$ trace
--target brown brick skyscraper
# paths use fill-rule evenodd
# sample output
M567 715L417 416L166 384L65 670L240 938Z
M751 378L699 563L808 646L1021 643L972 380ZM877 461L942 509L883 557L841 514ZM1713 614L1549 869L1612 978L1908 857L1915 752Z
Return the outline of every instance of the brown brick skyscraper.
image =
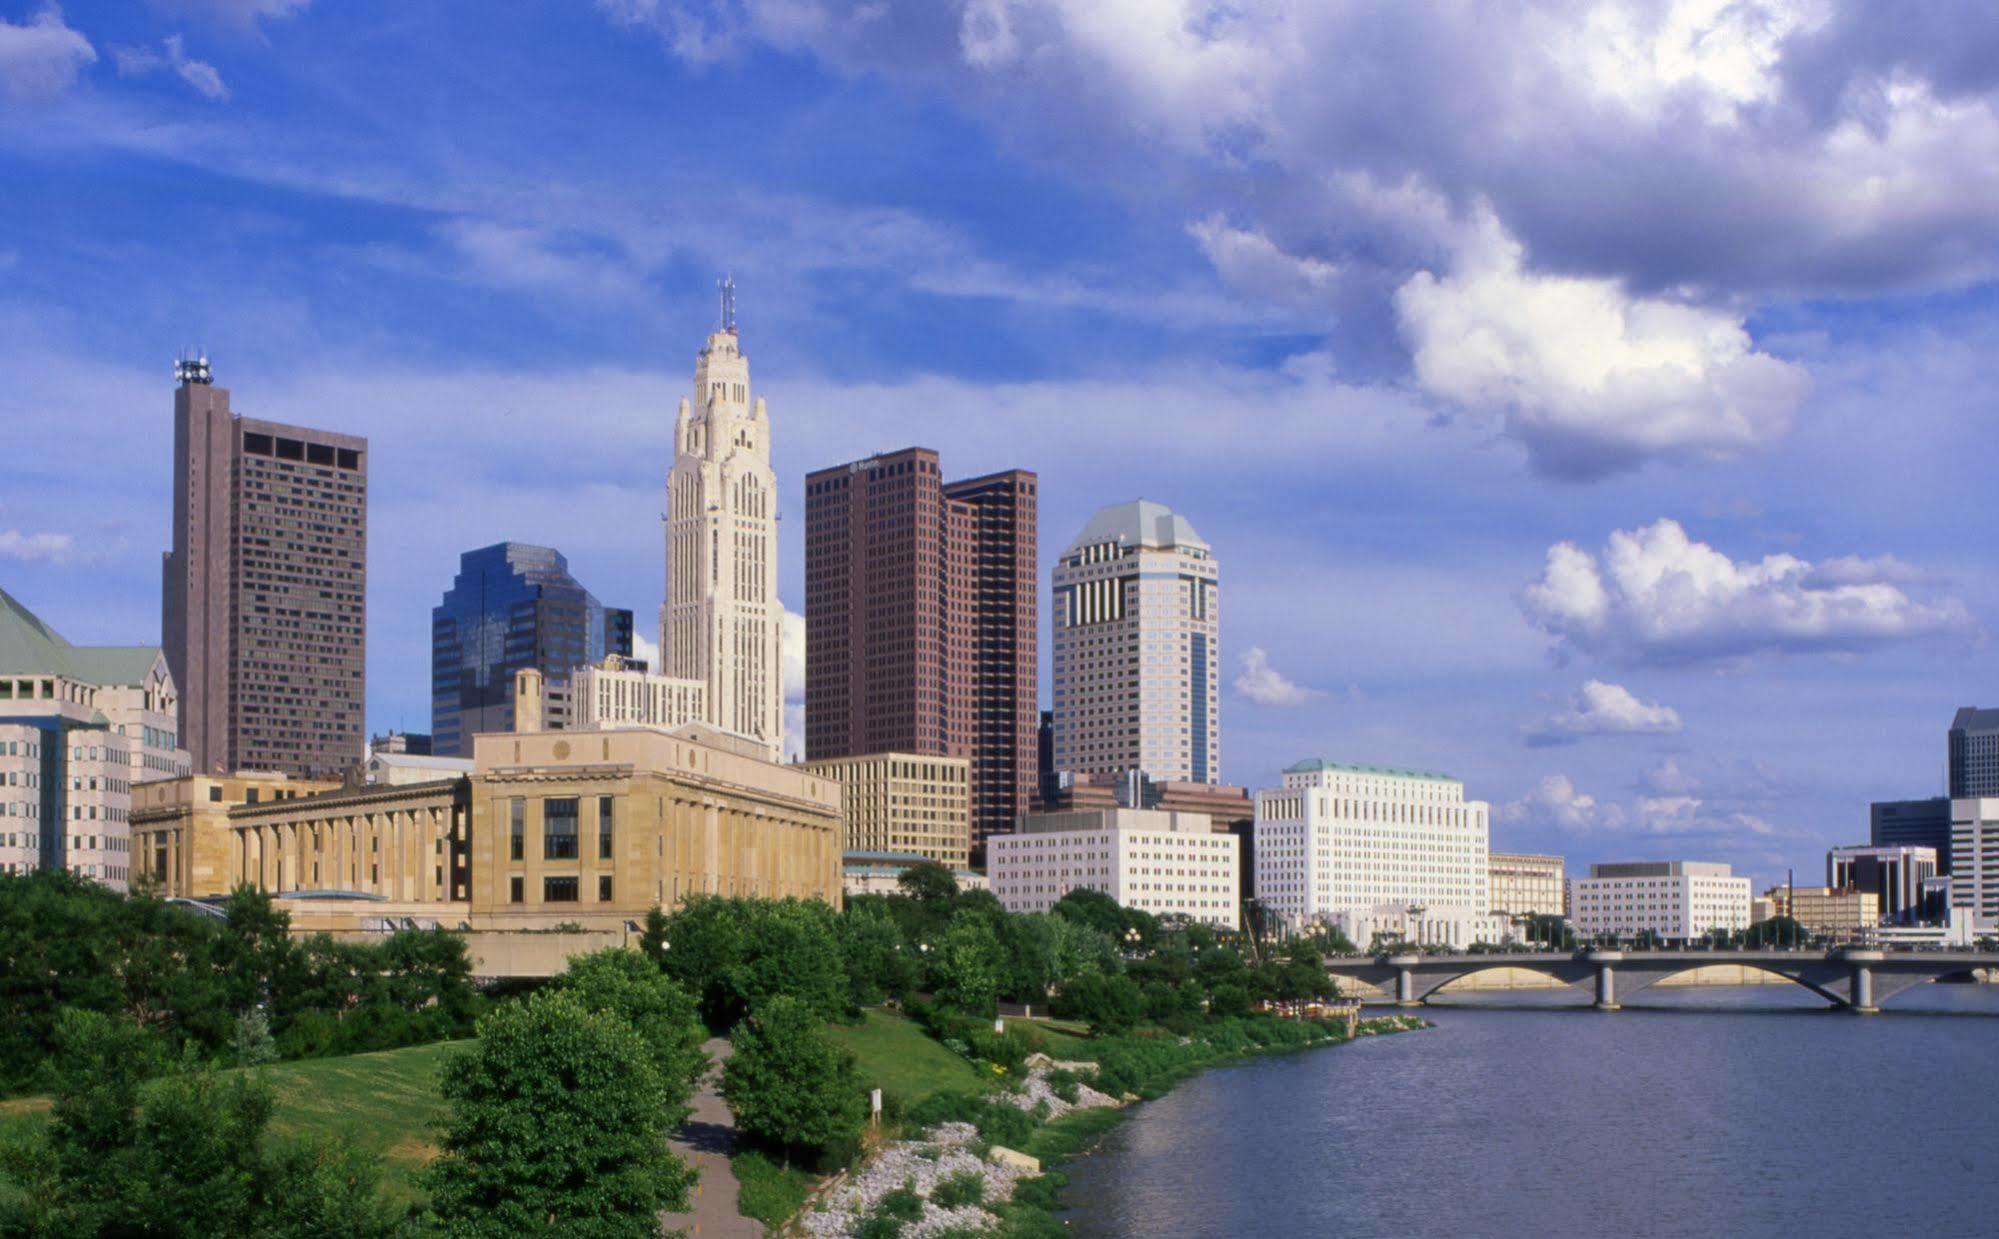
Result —
M945 484L936 452L915 448L811 473L806 480L806 757L812 761L884 752L929 753L970 758L974 853L986 833L1010 829L1015 816L1029 810L1036 778L1037 706L1036 476L1021 469Z
M164 557L162 647L180 692L180 736L195 772L278 771L300 776L334 774L361 760L364 733L367 440L231 415L228 390L212 386L206 360L183 362L177 369L172 550Z

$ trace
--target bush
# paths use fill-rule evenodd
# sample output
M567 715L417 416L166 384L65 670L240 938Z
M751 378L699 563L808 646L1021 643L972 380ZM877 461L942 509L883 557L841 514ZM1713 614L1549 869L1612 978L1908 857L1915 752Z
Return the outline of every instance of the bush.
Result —
M797 999L778 995L737 1028L733 1037L735 1051L723 1069L721 1090L742 1133L783 1155L786 1162L801 1153L825 1159L842 1155L856 1146L866 1117L867 1100L852 1057L832 1040L823 1021Z
M954 1208L983 1205L986 1186L984 1176L977 1171L967 1169L944 1177L938 1181L931 1191L930 1200L941 1208Z
M1032 1118L1019 1108L991 1098L947 1091L932 1094L909 1108L906 1118L907 1126L919 1131L927 1130L947 1121L973 1124L984 1142L1020 1148L1032 1137L1034 1126Z
M896 1219L905 1222L918 1220L923 1211L923 1200L915 1191L912 1185L906 1184L886 1194L878 1202L875 1211L877 1215Z
M1080 1073L1067 1069L1058 1068L1046 1072L1045 1079L1051 1090L1058 1098L1073 1105L1078 1101L1083 1078Z
M744 1150L733 1155L729 1161L738 1183L738 1211L761 1222L776 1232L804 1206L815 1180L811 1172L779 1166L758 1150Z

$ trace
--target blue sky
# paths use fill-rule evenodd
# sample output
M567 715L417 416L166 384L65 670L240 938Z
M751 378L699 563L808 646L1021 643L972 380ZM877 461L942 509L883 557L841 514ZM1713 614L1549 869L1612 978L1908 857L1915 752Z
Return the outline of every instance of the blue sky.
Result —
M729 270L787 498L784 600L802 606L797 515L806 470L918 442L958 476L1020 465L1042 473L1044 561L1102 504L1142 495L1178 507L1214 545L1224 573L1224 774L1254 787L1302 755L1445 768L1495 807L1494 845L1593 859L1728 859L1763 882L1820 871L1825 845L1864 838L1867 800L1941 792L1944 726L1955 705L1989 702L1995 590L1985 508L1999 320L1999 18L1966 4L1923 10L1768 0L1489 6L1107 0L610 0L507 4L164 0L0 4L0 583L77 641L156 640L159 552L167 545L172 357L202 346L242 411L371 437L370 727L426 727L429 613L463 550L509 538L557 545L596 594L651 621L662 587L657 516L674 411Z

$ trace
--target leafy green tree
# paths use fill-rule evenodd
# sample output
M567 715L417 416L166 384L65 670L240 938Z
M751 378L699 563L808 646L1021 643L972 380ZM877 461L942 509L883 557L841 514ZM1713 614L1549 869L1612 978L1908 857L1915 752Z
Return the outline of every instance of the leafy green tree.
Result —
M1136 929L1138 945L1147 946L1158 936L1157 919L1142 910L1121 907L1108 893L1084 888L1075 888L1065 894L1050 910L1056 915L1063 916L1094 929L1116 944L1119 949L1126 949L1130 945L1129 932Z
M1144 1016L1144 998L1138 983L1123 975L1092 974L1082 977L1063 988L1056 1009L1066 1016L1088 1022L1093 1036L1114 1036L1129 1032Z
M269 1019L262 1009L252 1009L239 1016L232 1045L232 1055L236 1064L242 1067L254 1067L274 1061L278 1056L278 1049L270 1031Z
M931 951L931 988L941 1002L971 1015L988 1016L992 1013L1008 961L989 921L976 911L962 910L954 915L943 936Z
M723 1070L721 1090L739 1128L746 1136L780 1153L788 1165L794 1156L820 1156L848 1148L857 1140L865 1118L867 1101L852 1056L832 1040L823 1021L804 1003L781 994L768 1000L737 1028L732 1037L734 1049Z
M451 1059L444 1071L442 1093L449 1106L442 1153L425 1174L434 1213L444 1234L455 1236L510 1236L533 1233L652 1239L662 1210L684 1208L694 1175L666 1146L673 1117L666 1109L652 1051L626 1020L607 1012L591 1012L566 990L549 990L495 1010L480 1021L476 1044Z
M738 978L742 1009L756 1010L768 999L779 994L797 998L822 1018L831 1019L847 1008L849 985L839 941L834 930L832 909L823 903L786 898L778 901L747 901L750 927L744 961Z
M893 915L880 901L868 901L848 908L839 918L836 930L848 979L850 1001L857 1007L875 1006L889 999L902 999L920 983L920 966Z
M1578 947L1579 941L1573 929L1563 916L1541 913L1530 915L1525 930L1525 936L1530 944L1554 950L1573 950Z
M1802 946L1810 943L1812 936L1810 931L1800 922L1788 916L1777 916L1753 923L1742 934L1742 945L1749 949L1759 949L1788 946Z
M630 1025L647 1048L659 1080L662 1106L674 1128L687 1118L694 1089L710 1063L704 1044L706 1036L693 998L639 954L618 946L570 958L562 984L587 1011L613 1014Z
M897 885L902 894L919 902L948 902L959 896L960 890L956 876L941 863L927 860L908 867L897 877Z

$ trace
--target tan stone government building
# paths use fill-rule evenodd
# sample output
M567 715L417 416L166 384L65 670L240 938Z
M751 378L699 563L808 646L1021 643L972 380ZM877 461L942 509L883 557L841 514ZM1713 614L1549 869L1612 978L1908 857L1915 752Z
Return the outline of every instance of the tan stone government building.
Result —
M410 924L489 931L571 928L624 932L655 906L670 910L693 893L840 900L844 824L837 782L763 759L763 746L696 725L679 728L480 735L470 763L406 759L387 780L331 785L255 775L171 780L151 787L133 815L139 865L165 896L215 898L246 881L284 901L298 929L379 930Z

